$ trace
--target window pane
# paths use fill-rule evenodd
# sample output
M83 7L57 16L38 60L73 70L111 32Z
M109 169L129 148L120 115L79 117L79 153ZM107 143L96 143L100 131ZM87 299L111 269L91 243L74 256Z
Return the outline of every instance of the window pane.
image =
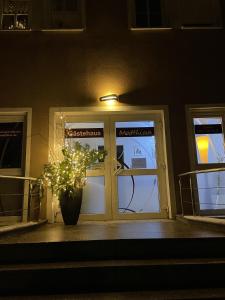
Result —
M135 3L135 7L136 27L140 28L149 27L159 27L162 25L161 16L161 2L158 0L136 0Z
M225 209L225 172L213 172L209 173L199 174L197 176L198 190L200 206L201 211L202 210L208 210Z
M46 14L45 21L45 28L54 29L79 29L83 28L83 19L82 6L81 4L83 0L49 0L50 2L48 13Z
M82 146L87 144L89 145L91 149L104 150L104 123L65 123L65 145L68 146L72 147L76 142L80 142ZM99 164L96 163L93 167L96 168L103 168L104 166L103 161L99 161Z
M161 1L157 0L149 0L149 4L150 26L153 27L158 27L162 25L161 18Z
M153 175L148 176L144 175L145 176L139 175L141 176L118 176L118 197L119 213L129 214L130 213L157 213L160 211L159 198L158 184L158 180L157 176Z
M68 11L76 11L77 9L77 0L66 0L65 5L65 9Z
M16 29L27 29L29 28L28 23L28 15L17 15L16 20Z
M21 168L22 166L22 157L23 135L23 122L14 122L10 123L0 123L0 168Z
M197 160L199 164L209 163L224 163L225 161L224 135L222 125L222 118L218 117L219 118L194 118L194 123L195 137L197 156Z
M86 214L101 214L105 213L105 196L104 198L105 192L105 187L104 178L103 176L99 177L88 177L87 181L87 185L84 187L83 192L83 197L82 202L81 213Z
M14 25L15 21L14 20L15 16L13 15L3 15L2 18L2 29L6 30L10 30L14 29L15 26Z
M117 160L121 163L123 168L128 169L154 169L157 167L156 160L156 143L154 133L154 122L150 121L138 121L136 122L116 122L116 136L117 156Z
M147 9L148 9L147 5L147 1L145 0L136 0L135 3L136 12L139 13L147 13Z
M55 11L62 11L63 9L63 1L61 0L52 0L52 9Z

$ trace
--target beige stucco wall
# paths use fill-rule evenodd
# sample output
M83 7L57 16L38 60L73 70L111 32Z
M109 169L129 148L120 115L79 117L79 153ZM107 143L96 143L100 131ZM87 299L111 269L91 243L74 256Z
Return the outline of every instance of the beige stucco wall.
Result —
M110 92L117 93L124 105L168 105L169 109L174 173L177 180L177 174L190 170L187 148L187 140L185 114L185 104L206 104L225 103L224 73L225 69L225 41L224 30L187 30L183 31L178 29L157 31L137 32L129 31L128 26L127 5L125 0L87 1L86 10L86 29L82 32L0 32L0 55L1 59L0 94L0 107L33 107L32 124L31 168L30 176L39 176L43 165L48 160L49 108L56 106L99 106L98 97ZM187 153L181 157L180 153Z

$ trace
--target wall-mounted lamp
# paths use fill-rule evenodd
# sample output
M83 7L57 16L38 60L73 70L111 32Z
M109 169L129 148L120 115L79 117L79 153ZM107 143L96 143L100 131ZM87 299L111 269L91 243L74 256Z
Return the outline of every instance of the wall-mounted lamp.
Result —
M119 101L119 99L118 95L114 94L110 94L110 95L103 96L98 99L102 102L107 101Z

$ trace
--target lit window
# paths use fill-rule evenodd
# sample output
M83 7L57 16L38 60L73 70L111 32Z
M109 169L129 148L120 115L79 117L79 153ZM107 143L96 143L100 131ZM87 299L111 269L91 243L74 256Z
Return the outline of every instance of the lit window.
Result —
M18 1L20 0L14 1L6 0L4 1L3 2L3 6L1 22L1 28L4 30L23 30L31 28L29 23L30 21L31 7L31 1Z
M219 164L225 162L224 134L223 130L222 117L204 117L200 118L193 118L194 126L194 130L197 155L197 160L198 164L210 164L215 163Z

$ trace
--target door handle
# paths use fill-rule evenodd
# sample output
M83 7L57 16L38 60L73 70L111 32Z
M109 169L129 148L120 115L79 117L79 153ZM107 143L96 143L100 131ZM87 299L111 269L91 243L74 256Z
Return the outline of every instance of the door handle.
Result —
M113 175L115 176L119 174L120 172L121 174L121 170L123 166L122 165L118 160L114 158L113 161L117 164L115 166Z

